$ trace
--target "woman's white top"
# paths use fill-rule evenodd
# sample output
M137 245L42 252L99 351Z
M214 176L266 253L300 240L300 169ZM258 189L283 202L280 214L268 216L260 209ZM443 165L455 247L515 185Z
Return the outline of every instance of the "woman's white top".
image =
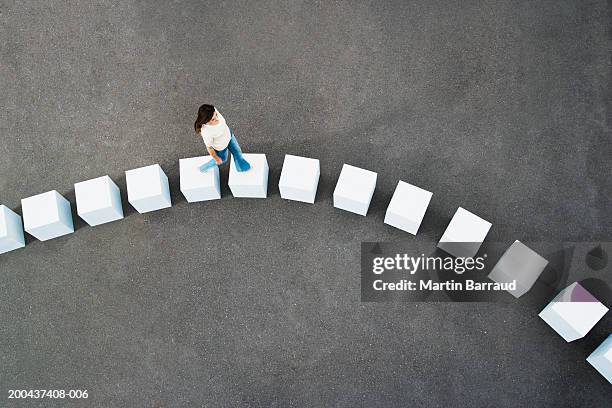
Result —
M217 151L221 151L228 147L231 137L231 133L229 128L227 125L225 120L221 114L217 111L219 123L215 125L204 124L201 129L201 135L206 146L211 147Z

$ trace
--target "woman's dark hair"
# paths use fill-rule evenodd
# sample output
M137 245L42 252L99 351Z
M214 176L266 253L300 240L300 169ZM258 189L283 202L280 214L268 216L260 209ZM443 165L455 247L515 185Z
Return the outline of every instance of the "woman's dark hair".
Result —
M213 117L215 110L214 105L204 104L199 107L198 111L198 115L196 120L194 126L196 133L200 133L202 126L208 122Z

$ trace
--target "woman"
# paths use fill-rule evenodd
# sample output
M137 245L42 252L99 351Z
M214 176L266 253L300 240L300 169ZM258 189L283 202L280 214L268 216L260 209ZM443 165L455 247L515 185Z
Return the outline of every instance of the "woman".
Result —
M196 133L200 133L212 159L200 167L200 171L205 172L217 165L221 165L227 161L228 157L228 150L233 155L235 167L237 171L241 172L249 170L251 166L244 158L242 152L234 135L228 127L224 118L212 105L206 104L199 107L197 118L194 125Z

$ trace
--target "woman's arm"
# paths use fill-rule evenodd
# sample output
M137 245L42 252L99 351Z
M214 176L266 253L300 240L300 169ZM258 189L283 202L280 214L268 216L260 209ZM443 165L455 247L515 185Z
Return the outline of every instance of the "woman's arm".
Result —
M222 160L221 159L217 154L214 148L207 146L207 150L212 158L213 158L218 165L222 164Z

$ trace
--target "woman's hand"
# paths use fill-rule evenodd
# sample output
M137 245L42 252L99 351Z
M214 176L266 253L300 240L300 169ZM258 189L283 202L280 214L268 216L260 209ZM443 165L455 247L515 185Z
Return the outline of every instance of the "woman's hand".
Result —
M209 154L215 161L217 165L221 165L223 162L216 152L212 147L208 146L207 145L207 150Z

